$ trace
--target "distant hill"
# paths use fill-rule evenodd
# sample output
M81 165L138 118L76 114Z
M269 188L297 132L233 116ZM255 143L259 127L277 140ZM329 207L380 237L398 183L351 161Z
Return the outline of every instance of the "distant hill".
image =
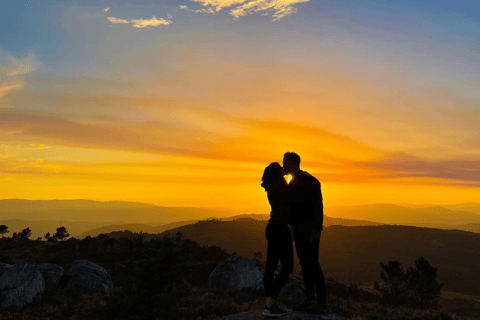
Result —
M339 217L347 219L366 220L389 224L420 226L431 227L454 226L473 223L480 223L480 214L467 211L453 210L438 206L416 207L407 207L389 204L373 204L375 205L352 206L335 206L325 208L325 214L334 217Z
M113 225L109 225L98 228L84 232L75 236L78 239L82 239L88 236L95 237L101 234L106 234L110 233L114 231L123 231L128 230L135 233L144 232L152 234L156 234L161 233L167 230L173 229L184 225L191 224L198 222L198 220L191 220L189 221L181 221L167 224L159 226L155 226L143 224L135 224Z
M156 226L155 223L145 224L135 224L113 225L105 226L84 232L74 236L79 239L82 239L89 235L95 237L102 233L106 234L115 231L122 231L127 230L139 233L140 231L152 234L162 233L162 232L182 226L196 223L200 220L189 220L187 221L182 221ZM325 216L324 219L324 226L335 225L343 225L347 226L362 225L383 225L380 223L365 221L361 221L338 218L332 218ZM222 221L230 221L250 219L265 221L269 219L269 215L253 214L243 214L231 217L221 218L210 217L202 220L209 220L216 219Z
M320 263L326 276L333 276L336 280L346 283L355 282L360 285L370 285L376 280L380 280L380 261L400 260L404 269L414 265L414 261L422 256L426 258L434 267L438 268L437 279L441 282L445 282L444 289L448 291L471 292L480 293L480 281L478 277L480 234L456 230L445 230L406 226L394 226L390 225L374 226L344 226L334 225L325 228L322 235L320 247ZM261 251L266 259L267 242L265 236L266 221L247 219L240 219L233 221L202 221L170 230L172 236L178 232L182 233L184 238L190 238L202 245L216 245L226 249L230 253L237 252L237 254L253 258L253 252ZM295 252L295 270L302 270ZM155 236L163 237L164 233Z
M0 225L7 225L9 233L5 233L4 237L11 237L14 232L18 233L29 227L32 233L30 240L35 240L39 237L43 237L48 231L52 236L58 227L65 226L71 237L86 231L106 226L112 224L109 222L98 222L78 221L74 222L68 221L51 221L47 220L35 221L29 221L18 219L11 219L7 220L1 220Z
M154 222L158 224L165 224L180 221L204 219L211 216L224 217L235 215L235 211L228 209L205 208L189 207L166 207L143 203L116 201L110 201L104 202L88 200L37 200L7 199L5 200L0 200L0 220L19 219L32 221L47 220L109 222L112 224L128 224L135 223L146 224L149 222Z

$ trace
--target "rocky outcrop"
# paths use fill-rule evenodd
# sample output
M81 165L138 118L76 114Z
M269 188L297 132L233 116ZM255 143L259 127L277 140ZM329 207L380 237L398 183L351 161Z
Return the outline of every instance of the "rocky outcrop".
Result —
M75 293L80 296L84 294L99 293L108 294L109 287L112 287L112 282L110 277L104 268L97 264L83 259L72 262L70 266L69 273L70 277L67 284L67 290Z
M56 287L58 284L62 275L63 275L63 269L64 268L59 265L50 263L41 263L38 268L43 277L44 278L46 287Z
M0 278L6 270L12 267L12 265L6 263L0 262Z
M228 259L223 262L213 270L208 279L208 287L220 287L229 290L249 289L258 290L264 290L263 281L263 275L257 267L253 260L242 256L233 255Z
M37 263L31 259L27 258L19 261L12 266L7 268L0 278L0 293L2 300L0 307L3 309L8 309L21 310L28 304L40 300L44 293L45 289L45 282L41 273L39 272Z
M279 293L278 298L293 297L298 297L300 298L305 297L304 289L302 286L293 284L286 284Z

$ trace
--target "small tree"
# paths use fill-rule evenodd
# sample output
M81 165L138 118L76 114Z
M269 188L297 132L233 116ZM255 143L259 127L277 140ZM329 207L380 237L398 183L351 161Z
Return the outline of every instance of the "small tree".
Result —
M25 230L24 228L20 234L19 232L19 237L24 240L29 240L27 239L31 236L31 232L30 228L27 227Z
M66 241L64 240L70 235L67 230L64 226L63 226L56 229L56 233L54 235L56 238L62 241Z
M183 235L180 231L176 233L175 242L178 244L180 244L183 238Z
M48 232L49 233L45 234L43 238L48 241L50 237L50 233Z
M433 268L429 262L422 256L415 261L415 270L413 267L409 267L406 271L406 279L409 289L411 298L413 303L419 305L422 310L424 306L429 305L435 308L437 307L438 303L437 297L440 296L440 291L444 284L444 283L439 284L436 280L436 274L437 268Z
M12 235L12 238L18 238L18 236L16 232L15 231Z
M42 239L42 237L38 237L37 240L37 241L41 241Z
M380 275L382 280L384 281L383 286L380 286L376 280L374 286L376 290L380 293L385 301L390 304L395 305L404 302L406 293L405 274L401 265L400 261L396 260L394 261L390 261L386 264L380 262L382 270Z
M5 225L1 225L0 228L0 232L2 235L2 239L3 238L5 237L3 235L9 232L7 229L9 228Z

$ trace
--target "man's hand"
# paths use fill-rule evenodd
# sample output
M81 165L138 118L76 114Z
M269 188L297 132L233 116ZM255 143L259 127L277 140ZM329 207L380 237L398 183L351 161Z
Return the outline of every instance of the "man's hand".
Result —
M318 231L312 230L310 236L310 242L319 242L321 233L321 230Z

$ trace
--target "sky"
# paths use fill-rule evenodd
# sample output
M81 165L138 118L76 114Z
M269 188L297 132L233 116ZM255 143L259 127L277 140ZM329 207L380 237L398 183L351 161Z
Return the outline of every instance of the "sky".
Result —
M264 189L260 185L263 171L270 162L282 162L284 152L293 151L301 156L301 168L320 180L326 215L330 206L381 203L442 204L477 202L480 189L480 4L473 1L454 1L200 0L118 0L100 1L18 0L4 4L0 13L0 198L121 200L151 203L167 206L221 207L269 213L269 206Z

